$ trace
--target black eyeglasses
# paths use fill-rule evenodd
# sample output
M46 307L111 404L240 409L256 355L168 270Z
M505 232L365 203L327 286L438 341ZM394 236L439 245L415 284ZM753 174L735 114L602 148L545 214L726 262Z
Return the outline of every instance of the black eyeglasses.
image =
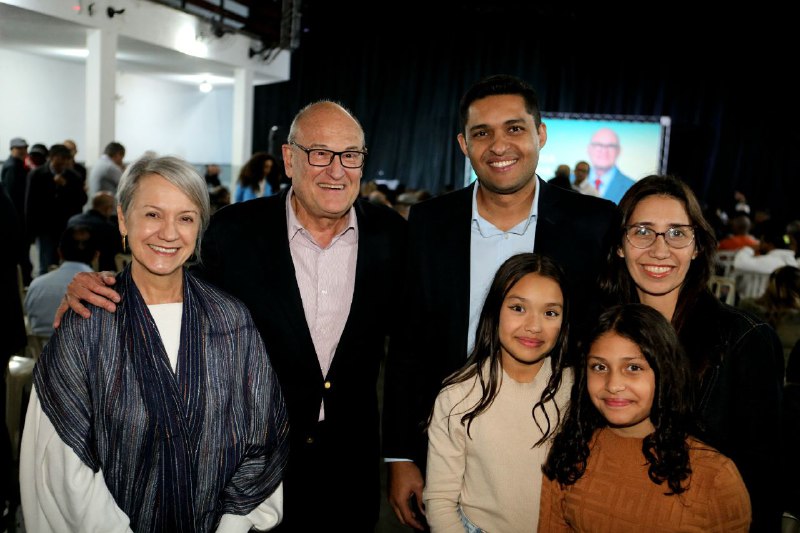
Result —
M664 232L656 232L652 228L642 225L634 225L625 227L625 232L626 238L630 244L636 248L644 249L653 245L659 236L663 236L666 244L672 248L684 248L690 245L694 241L695 231L693 226L689 225L682 225L670 227Z
M353 151L351 150L339 152L324 149L314 148L307 148L291 140L290 144L295 146L303 151L307 154L308 163L313 166L322 167L329 166L333 161L335 156L339 156L342 166L346 168L359 168L363 167L367 151Z

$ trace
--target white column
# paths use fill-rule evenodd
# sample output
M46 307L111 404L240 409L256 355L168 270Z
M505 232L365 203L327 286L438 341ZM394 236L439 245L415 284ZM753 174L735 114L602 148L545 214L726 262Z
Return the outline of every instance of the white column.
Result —
M86 100L85 104L86 114L86 136L85 145L82 149L87 165L92 166L100 155L107 144L115 139L116 73L116 55L118 43L118 35L112 31L99 29L87 29L87 40L88 56L86 62Z
M245 68L236 68L234 75L233 107L232 154L231 160L233 181L234 187L240 169L249 159L252 154L253 108L254 95L253 72Z

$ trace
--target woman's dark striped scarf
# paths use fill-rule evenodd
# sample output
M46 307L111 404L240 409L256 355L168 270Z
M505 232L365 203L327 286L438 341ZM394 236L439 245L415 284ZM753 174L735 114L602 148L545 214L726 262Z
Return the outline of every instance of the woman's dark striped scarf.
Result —
M34 377L42 408L64 442L95 472L102 469L104 478L119 507L129 516L133 531L213 531L223 514L247 514L268 497L280 483L288 454L288 426L283 398L260 337L245 306L237 300L185 272L180 343L176 372L172 371L158 331L128 268L117 277L116 288L123 298L114 314L93 307L90 320L70 312L38 361Z

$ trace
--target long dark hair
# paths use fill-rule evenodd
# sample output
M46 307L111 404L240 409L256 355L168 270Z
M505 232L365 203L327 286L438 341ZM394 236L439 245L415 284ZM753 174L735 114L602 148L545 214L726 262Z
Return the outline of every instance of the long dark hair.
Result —
M499 333L501 308L508 293L525 275L534 274L551 279L560 286L563 299L562 323L557 340L548 356L552 370L552 374L539 399L532 409L533 418L543 435L536 445L543 443L560 421L560 410L556 404L556 421L551 421L544 404L553 399L561 384L563 370L566 365L567 342L569 331L569 296L565 274L558 264L548 257L531 253L521 253L513 256L504 262L498 270L492 282L481 312L476 332L475 345L464 367L447 378L441 388L470 380L476 377L482 392L480 400L464 412L460 420L466 427L468 436L472 421L491 406L499 391L502 368L500 364L501 346ZM537 417L537 410L544 415L544 427Z
M631 223L631 217L638 204L646 198L654 195L674 198L684 206L690 223L694 228L697 255L692 261L680 290L676 307L672 320L674 328L680 333L691 308L701 293L708 291L708 282L713 272L717 243L714 231L704 217L697 199L689 186L676 177L670 176L651 175L642 179L629 188L618 205L622 216L617 239L608 251L607 270L600 286L612 303L639 303L636 285L627 269L624 258L620 257L617 252L623 245L625 227Z
M269 176L265 175L263 170L265 161L270 160L274 163L270 172L270 177L278 171L278 163L275 157L265 152L255 152L241 169L238 177L238 181L242 187L248 187L254 191L258 191L260 187L260 183Z
M649 417L656 430L643 440L642 451L649 465L648 474L651 480L659 485L666 481L672 494L679 494L687 490L683 483L691 474L687 438L694 429L693 422L694 407L692 381L688 361L673 327L658 311L644 304L626 304L610 308L601 315L595 328L585 343L581 361L575 370L575 378L570 403L563 425L553 440L553 445L543 468L545 475L566 485L573 484L584 475L590 451L590 441L597 430L607 426L607 421L592 403L587 390L587 358L591 351L591 344L604 334L613 333L626 338L637 345L655 374L655 393Z

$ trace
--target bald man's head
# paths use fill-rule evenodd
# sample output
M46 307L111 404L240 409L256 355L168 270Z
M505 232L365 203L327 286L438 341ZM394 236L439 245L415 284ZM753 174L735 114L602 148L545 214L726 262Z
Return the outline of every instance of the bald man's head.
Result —
M621 150L619 138L615 132L609 128L600 128L592 137L588 149L591 165L598 174L602 174L614 167Z

